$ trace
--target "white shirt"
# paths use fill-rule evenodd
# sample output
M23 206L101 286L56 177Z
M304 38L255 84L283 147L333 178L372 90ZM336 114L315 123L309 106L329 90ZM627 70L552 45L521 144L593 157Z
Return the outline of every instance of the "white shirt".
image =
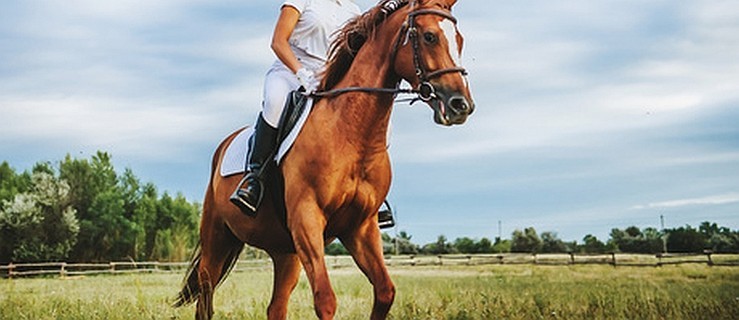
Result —
M282 6L291 6L299 11L300 17L289 39L289 42L293 51L300 60L315 60L310 62L321 65L325 64L331 42L336 31L340 29L347 21L362 13L359 8L353 1L347 0L285 0Z

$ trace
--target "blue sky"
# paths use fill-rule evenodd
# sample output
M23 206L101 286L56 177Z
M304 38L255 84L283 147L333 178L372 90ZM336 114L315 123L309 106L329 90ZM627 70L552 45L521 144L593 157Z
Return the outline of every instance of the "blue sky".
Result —
M466 125L447 129L434 124L428 107L399 105L394 110L391 154L395 176L390 197L397 210L400 229L408 231L417 243L433 242L440 233L451 239L462 236L494 238L498 233L497 223L500 219L504 238L515 229L533 226L539 231L556 231L563 240L580 240L588 232L606 240L611 227L659 227L659 215L664 215L667 228L709 220L734 229L739 228L739 26L739 5L734 1L514 1L460 0L454 11L466 40L463 62L469 71L477 109ZM29 169L36 161L58 161L67 154L87 158L97 150L110 151L118 168L130 167L141 178L173 193L180 191L193 201L200 201L207 181L211 154L220 140L234 129L253 121L259 109L262 78L274 58L268 44L280 1L129 0L11 1L6 1L0 14L0 156L19 170ZM356 1L365 10L375 1Z

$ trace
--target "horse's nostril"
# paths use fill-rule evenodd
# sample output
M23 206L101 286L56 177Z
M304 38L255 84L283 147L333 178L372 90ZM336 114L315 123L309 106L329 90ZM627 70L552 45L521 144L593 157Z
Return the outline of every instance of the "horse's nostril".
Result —
M454 97L449 100L449 104L453 110L457 111L458 112L468 112L470 108L470 107L465 98L461 97Z

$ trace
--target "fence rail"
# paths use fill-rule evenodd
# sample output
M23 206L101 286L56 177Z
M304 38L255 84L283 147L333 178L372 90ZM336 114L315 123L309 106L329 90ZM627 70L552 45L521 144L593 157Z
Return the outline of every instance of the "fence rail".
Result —
M739 266L739 254L713 254L708 252L703 254L659 254L655 255L637 254L529 254L517 253L495 254L412 255L386 256L385 262L389 267L400 266L410 267L419 266L453 266L530 264L539 265L570 265L603 264L615 266L654 267L683 264L705 264L709 266ZM0 265L0 277L7 278L38 276L58 276L63 277L102 274L181 272L188 267L189 262L131 262L90 263L67 263L63 262L41 263L31 263ZM233 272L241 272L253 270L270 270L272 265L269 259L238 260ZM354 262L350 256L326 256L326 262L329 268L336 269L354 267Z

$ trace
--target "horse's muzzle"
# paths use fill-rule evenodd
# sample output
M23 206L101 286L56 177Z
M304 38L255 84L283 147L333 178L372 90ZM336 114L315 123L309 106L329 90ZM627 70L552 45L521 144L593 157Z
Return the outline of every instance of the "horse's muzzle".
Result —
M434 111L434 121L438 124L448 126L462 124L466 121L467 117L473 113L475 108L473 100L458 92L441 89L436 89L435 97L428 102L431 107Z

